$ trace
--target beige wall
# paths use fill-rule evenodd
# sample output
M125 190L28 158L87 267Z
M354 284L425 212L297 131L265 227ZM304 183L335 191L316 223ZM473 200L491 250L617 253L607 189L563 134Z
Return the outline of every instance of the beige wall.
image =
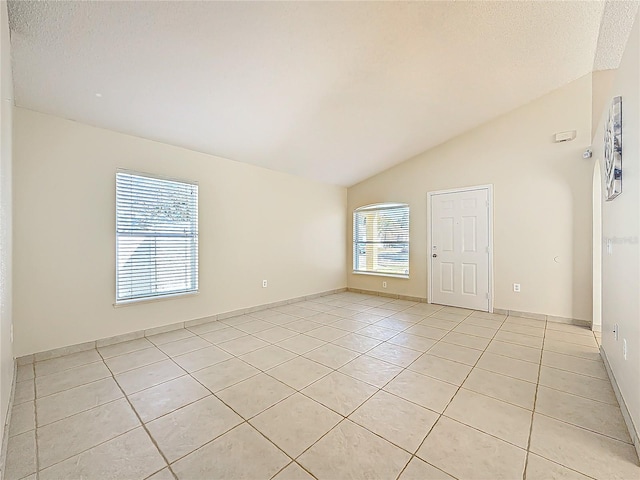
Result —
M602 345L624 400L633 420L637 437L640 427L640 318L640 99L640 35L639 16L636 21L615 79L593 139L594 157L604 165L603 152L603 132L609 106L614 96L621 95L623 99L623 164L622 193L612 201L602 201L603 250L602 255ZM619 336L616 342L613 333L614 323L619 325ZM623 356L623 342L626 338L628 352L626 361ZM607 250L607 242L611 242L611 249Z
M592 164L581 157L583 152L591 143L591 76L587 75L533 102L348 189L349 216L359 206L381 202L401 202L410 204L410 276L409 280L352 274L351 226L348 239L348 287L358 288L426 298L427 287L426 198L429 191L484 184L494 184L494 261L495 307L499 308L591 320L591 202ZM567 130L577 130L577 138L570 142L553 144L554 133ZM522 293L513 293L512 283L521 283ZM381 289L383 279L389 285L386 290ZM450 108L465 108L461 104Z
M82 342L291 298L345 287L346 189L312 182L284 174L90 126L22 109L14 110L15 274L14 286L15 348L17 356ZM115 308L115 174L118 167L199 182L199 229L200 293L196 296ZM262 289L262 279L267 279L270 287Z
M0 445L2 445L2 437L11 391L14 371L13 350L11 335L12 313L12 160L12 124L13 92L10 56L7 4L3 0L0 4L0 153Z
M603 112L604 112L607 107L610 100L610 94L616 75L617 70L606 70L602 71L593 72L592 77L592 137L594 136Z

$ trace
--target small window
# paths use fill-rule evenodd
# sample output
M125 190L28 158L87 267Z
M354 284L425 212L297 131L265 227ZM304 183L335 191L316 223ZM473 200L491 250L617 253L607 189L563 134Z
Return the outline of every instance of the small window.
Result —
M136 173L116 172L116 303L198 292L198 184L158 178Z
M409 276L409 205L403 204L388 203L361 207L354 211L354 224L353 228L354 240L353 267L355 272L362 272L405 276Z

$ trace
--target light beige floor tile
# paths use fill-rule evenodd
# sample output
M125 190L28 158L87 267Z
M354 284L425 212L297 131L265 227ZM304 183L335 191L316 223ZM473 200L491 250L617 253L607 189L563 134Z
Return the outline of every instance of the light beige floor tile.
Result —
M554 389L559 390L613 405L618 406L617 400L611 384L608 380L604 380L542 365L540 375L540 384Z
M239 356L270 345L269 343L251 335L240 337L240 338L220 343L217 346L222 349L235 356Z
M173 411L208 395L209 391L189 376L183 376L129 396L128 398L143 422L147 422Z
M274 314L265 319L270 323L276 325L285 326L289 323L299 320L299 318L291 315L286 314L279 312L274 312Z
M349 319L353 316L360 312L358 312L341 307L339 307L328 311L329 314L338 316L344 319ZM376 314L377 313L372 311L372 313ZM357 322L360 323L366 323L364 322ZM377 309L373 309L371 310L375 310Z
M531 411L501 401L466 389L461 389L455 396L445 411L444 415L465 424L525 449L526 449L529 435L532 415Z
M333 372L307 387L301 392L327 407L344 416L347 416L374 394L378 391L378 388L371 385L338 372Z
M214 331L228 328L228 325L220 321L215 320L210 322L205 323L198 325L186 327L190 331L198 335L203 335Z
M460 479L495 479L510 480L522 478L525 465L526 451L506 442L445 417L441 417L418 451L418 457Z
M373 324L373 325L389 329L394 330L398 333L407 329L416 324L416 322L401 320L391 317L382 317L380 320Z
M237 329L242 331L248 334L252 334L273 328L273 324L266 321L256 319L252 319L252 320L248 322L244 322L235 326Z
M227 360L194 372L192 376L214 393L235 384L247 379L261 372L252 366L236 358L232 358Z
M34 380L27 380L29 381L20 382L16 383L15 387L14 398L14 406L25 402L33 401L35 397Z
M171 357L181 355L204 348L211 347L210 343L200 337L194 335L194 336L180 340L160 345L158 348Z
M443 307L436 305L429 304L423 303L419 303L403 311L414 314L419 315L424 315L426 316L431 315L441 310Z
M367 352L367 355L402 367L406 367L414 361L420 356L420 352L391 343L385 342Z
M111 377L111 373L105 364L101 362L97 362L68 370L55 374L48 375L44 377L36 378L35 383L38 398L56 393L105 378ZM16 398L18 398L19 388L20 386L29 384L29 382L23 382L16 386ZM19 403L17 399L15 403Z
M147 428L158 446L167 459L171 463L193 451L245 421L212 394L204 398L157 419L147 424Z
M545 387L539 385L536 403L536 412L601 434L606 435L625 442L632 443L619 407L615 405L610 405Z
M254 333L253 335L258 338L262 340L266 341L270 343L275 343L297 335L297 332L288 329L283 327L277 326L273 326L271 328Z
M240 359L261 370L265 371L289 360L296 357L296 354L275 345L269 345L269 346L259 349L241 356Z
M465 324L472 325L482 326L487 328L498 329L503 325L505 317L499 316L498 315L499 319L486 318L472 314L472 315L466 318L461 324Z
M78 455L41 471L40 480L77 479L111 479L120 478L125 479L144 478L161 468L166 464L146 433L143 428L137 428Z
M113 374L117 374L164 360L168 358L165 354L156 347L135 351L130 353L105 359L105 362Z
M170 359L159 362L132 370L126 372L115 376L116 380L126 394L131 394L182 376L187 373Z
M501 331L521 334L533 336L541 338L545 336L545 330L544 326L537 327L522 325L510 322L506 322L501 326Z
M505 315L499 314L479 311L475 311L467 318L471 318L473 317L482 319L486 319L500 322L504 322L504 320L508 317Z
M434 411L441 413L446 407L458 389L459 388L448 383L407 370L401 373L384 388L385 391L389 392Z
M314 478L299 465L294 462L292 462L274 477L273 480L314 480Z
M395 314L399 312L398 311L393 309L387 308L386 307L391 304L390 303L386 303L380 307L375 307L368 310L368 313L370 313L385 317L387 317Z
M438 418L438 414L396 396L380 390L348 417L356 423L383 437L387 440L413 453L420 445Z
M351 317L354 320L359 321L371 324L377 324L386 318L382 316L366 312L361 312ZM380 325L383 326L385 325Z
M632 445L538 414L534 414L530 451L578 472L594 478L611 480L618 479L631 479L640 477L640 469L636 452Z
M35 402L31 401L32 402L27 402L14 406L12 410L11 421L8 435L13 436L21 434L31 430L35 429Z
M495 398L529 410L533 410L536 391L536 385L526 381L477 368L472 370L467 379L462 386L463 388Z
M31 380L35 377L34 368L34 364L30 364L26 365L17 365L17 375L16 382L21 382Z
M510 315L505 319L505 323L517 324L522 325L534 327L543 328L546 326L546 320L537 319Z
M577 357L557 353L549 351L543 351L542 364L547 366L606 380L608 377L604 365L602 361L592 361Z
M306 334L315 338L329 342L335 340L344 336L348 334L348 332L340 329L325 325L320 327L306 332Z
M246 424L242 424L172 465L173 470L180 480L210 479L233 479L268 480L291 460L250 426Z
M95 382L73 388L48 396L36 399L36 406L39 427L45 425L110 402L123 397L122 392L112 377L108 377Z
M194 336L194 333L190 331L183 328L178 328L170 331L148 336L146 338L155 345L157 346L180 340L186 339Z
M303 357L297 357L266 371L269 375L297 390L300 390L321 378L331 372L330 368Z
M597 344L593 336L586 336L584 335L554 330L547 330L545 337L551 340L558 341L565 341L563 342L593 347L597 347Z
M544 350L583 358L594 361L601 361L602 359L599 349L597 347L574 344L560 341L556 341L549 339L545 339L544 346Z
M546 329L551 330L564 332L583 335L590 336L594 336L594 332L592 332L590 328L583 326L548 321Z
M175 480L174 476L168 468L165 468L147 478L146 480Z
M334 323L330 326L344 330L348 332L356 332L370 325L369 323L365 322L357 321L350 318L344 318Z
M21 479L36 472L37 468L35 429L9 438L6 457L6 462L3 474L3 478L7 480Z
M174 357L172 360L189 373L191 373L216 364L232 358L230 354L221 349L216 346L212 346L198 350L182 355Z
M350 421L345 420L303 454L298 460L301 465L320 480L334 480L340 478L347 478L354 479L359 478L372 480L379 479L395 479L409 461L410 455L406 452Z
M354 333L351 333L347 335L331 342L336 345L346 348L359 353L364 353L378 345L382 343L381 341Z
M526 471L526 480L547 480L551 479L556 480L589 480L589 478L580 473L553 462L534 454L530 453L528 456Z
M472 324L469 324L462 322L451 331L490 339L497 333L497 329L480 326Z
M253 418L250 423L291 457L295 458L319 439L343 418L329 409L303 395L296 393Z
M442 342L438 342L429 349L428 353L439 357L473 366L478 360L482 354L482 351L468 347Z
M539 364L541 360L542 350L540 349L494 340L489 345L486 350L488 352L538 364Z
M490 340L485 338L460 333L452 331L450 332L442 338L442 342L463 346L480 350L484 350L488 345Z
M497 332L494 338L496 340L540 349L543 343L543 338L523 334L501 330Z
M236 326L257 320L255 318L249 315L238 315L232 317L226 318L218 321L226 324L230 326Z
M397 335L398 331L394 329L385 328L381 326L375 325L370 325L366 327L358 330L358 334L373 338L379 340L384 341L396 335Z
M455 480L453 477L414 456L399 478L399 480Z
M101 362L102 358L95 349L79 352L35 363L35 372L36 376L41 376L56 373L76 367L100 361Z
M263 411L296 392L295 390L279 381L263 373L261 373L216 393L216 395L237 412L245 418L248 419Z
M72 416L39 428L37 429L39 466L42 469L78 454L103 442L122 434L141 425L126 399L121 399Z
M341 320L342 317L337 316L326 313L323 312L308 318L310 320L323 325L331 325L337 321Z
M322 326L322 325L307 319L301 319L294 322L288 323L285 328L295 331L299 333L304 333L313 330Z
M405 310L392 315L388 318L392 320L398 320L411 323L418 323L424 319L427 315L409 312Z
M365 355L362 355L348 363L338 370L343 373L373 385L380 388L386 384L402 371L402 367Z
M219 329L205 334L199 335L204 339L214 344L216 344L231 340L242 337L247 335L247 333L243 331L237 329L233 327L228 327L223 329Z
M98 351L103 358L108 358L133 352L139 350L141 350L152 347L154 345L145 338L140 338L138 339L122 342L102 347L98 347Z
M305 335L297 335L277 343L276 345L280 347L293 352L299 355L306 353L325 344L325 341Z
M460 315L456 313L449 313L444 311L444 309L430 315L431 317L460 322L461 322L469 315Z
M477 368L480 368L534 383L537 383L539 366L533 363L505 357L500 355L496 355L486 351L477 363Z
M432 355L427 352L410 365L408 369L458 386L462 384L471 370L471 366Z
M326 344L305 354L303 356L333 369L337 369L359 356L360 354L352 350L332 344Z
M414 335L425 337L436 341L442 339L448 332L448 330L438 328L422 324L417 324L404 331L404 333Z
M426 317L417 324L422 325L440 329L450 331L457 327L458 325L462 325L462 323L456 321L446 320L438 318L430 317Z

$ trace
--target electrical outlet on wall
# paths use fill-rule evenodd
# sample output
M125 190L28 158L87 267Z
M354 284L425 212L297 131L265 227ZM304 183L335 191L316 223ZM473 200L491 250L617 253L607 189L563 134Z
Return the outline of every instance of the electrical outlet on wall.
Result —
M267 280L263 280L262 282L262 286L263 288L267 288L268 284Z
M387 282L385 281L382 282L382 287L385 288L387 288Z
M521 290L521 285L517 283L514 283L513 286L513 291L519 293Z

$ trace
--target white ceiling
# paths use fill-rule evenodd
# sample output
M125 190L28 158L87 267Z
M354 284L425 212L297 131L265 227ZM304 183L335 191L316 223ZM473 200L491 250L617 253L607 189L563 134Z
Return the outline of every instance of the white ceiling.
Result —
M629 12L639 5L634 1L604 9L604 2L315 2L111 2L19 1L10 3L15 101L19 106L325 182L349 186L538 97L596 69L616 67L628 35L615 29L627 28ZM617 27L605 29L597 46L602 18Z

